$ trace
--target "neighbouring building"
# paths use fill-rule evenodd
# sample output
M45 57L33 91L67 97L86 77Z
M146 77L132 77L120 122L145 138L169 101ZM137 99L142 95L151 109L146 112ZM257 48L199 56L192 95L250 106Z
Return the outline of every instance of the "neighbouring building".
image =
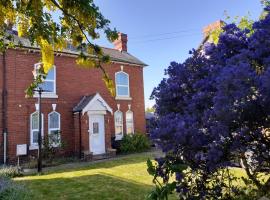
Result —
M150 132L151 124L151 120L154 120L155 118L155 113L151 112L147 112L145 113L146 125L146 132L149 136Z
M103 52L111 57L111 63L104 65L105 70L114 81L116 89L116 97L111 96L102 80L102 72L97 69L85 69L77 66L75 61L78 54L76 50L71 47L66 49L61 52L55 52L55 66L50 70L46 79L42 85L48 92L42 94L42 135L53 134L60 131L59 141L65 144L63 155L79 155L83 152L91 152L94 154L105 154L111 147L112 140L121 140L124 134L132 134L135 132L145 133L145 117L144 94L143 68L147 65L127 52L127 34L119 34L119 38L115 43L115 49L103 48ZM27 155L23 157L26 158L31 154L35 155L38 148L38 96L36 93L33 98L25 98L25 89L29 86L33 79L32 70L39 65L40 57L40 50L37 46L32 46L28 40L19 37L15 35L15 43L19 45L14 49L9 49L4 55L0 55L0 89L1 95L0 104L1 108L0 123L0 128L2 132L0 135L0 162L2 163L6 160L8 164L17 160L16 155L17 145L27 144ZM5 140L4 133L6 133L6 143Z
M218 20L208 25L203 28L203 39L198 48L199 51L202 51L202 48L204 44L208 42L208 43L212 43L214 42L212 37L210 37L211 33L216 30L222 29L226 24L225 22L221 20Z

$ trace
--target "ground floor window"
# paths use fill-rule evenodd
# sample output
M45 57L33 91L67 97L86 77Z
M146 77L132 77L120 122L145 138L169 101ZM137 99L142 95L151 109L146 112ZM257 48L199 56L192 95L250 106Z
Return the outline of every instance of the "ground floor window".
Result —
M60 132L60 114L58 112L54 111L48 114L48 135L50 144L54 146L59 146L61 141Z
M130 110L129 109L126 113L126 133L129 134L133 134L134 132L134 127L133 112Z
M122 139L123 135L123 115L121 111L117 110L114 114L115 128L115 139L117 140Z
M33 146L38 146L38 141L39 125L39 112L37 111L33 113L32 113L30 117L30 145ZM41 119L42 124L41 129L42 129L41 133L43 137L43 120L44 122L43 117L44 119L43 114L41 115L42 121Z

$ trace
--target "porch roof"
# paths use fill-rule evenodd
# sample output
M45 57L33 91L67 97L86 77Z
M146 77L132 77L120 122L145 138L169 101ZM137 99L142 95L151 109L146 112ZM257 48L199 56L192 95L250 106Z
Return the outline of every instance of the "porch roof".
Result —
M100 95L99 93L96 93L91 95L85 96L83 96L79 103L73 108L73 112L75 113L78 112L82 112L84 113L88 110L84 110L87 109L88 105L89 105L95 101L97 101L97 100L103 105L106 110L112 113L112 109L105 101Z

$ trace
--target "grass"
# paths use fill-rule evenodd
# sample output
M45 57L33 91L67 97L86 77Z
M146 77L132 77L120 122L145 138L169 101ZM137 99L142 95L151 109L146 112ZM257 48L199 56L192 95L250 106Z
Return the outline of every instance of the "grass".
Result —
M149 153L145 153L129 155L117 158L117 159L93 163L76 163L63 165L58 167L48 168L46 172L42 175L32 175L23 177L15 178L15 181L24 185L30 190L30 195L29 199L43 199L48 200L52 199L67 200L83 199L104 200L144 200L154 187L152 183L152 177L147 172L146 162L148 158L152 158L155 156L150 151ZM244 170L237 168L231 168L230 170L234 175L236 177L246 176ZM235 183L239 186L243 186L245 184L241 181ZM177 199L175 194L168 199Z
M136 154L109 161L102 162L91 164L87 164L86 166L74 165L69 167L69 169L57 168L52 171L47 172L43 175L35 175L17 178L14 180L25 184L30 189L32 194L31 199L57 199L61 200L65 199L82 199L105 200L122 200L126 199L131 200L138 200L145 199L149 192L153 189L152 178L147 172L146 159L154 156L150 153L145 153L141 154Z

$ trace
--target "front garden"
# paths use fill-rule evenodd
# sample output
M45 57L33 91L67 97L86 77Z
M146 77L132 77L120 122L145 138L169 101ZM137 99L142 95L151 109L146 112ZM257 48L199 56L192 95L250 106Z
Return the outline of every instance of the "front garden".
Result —
M92 199L99 200L108 199L115 200L119 199L138 200L145 199L153 188L152 177L148 174L146 162L148 158L153 158L153 153L149 152L147 153L135 154L121 157L111 160L93 163L81 163L65 165L57 167L39 176L35 175L15 178L16 183L26 186L31 194L30 199Z
M152 180L152 178L147 171L147 160L148 158L152 159L156 157L160 157L160 152L145 152L143 153L126 155L109 160L104 160L92 162L83 162L71 163L49 168L44 168L44 171L43 175L28 175L11 179L10 178L17 175L13 168L1 171L0 178L0 199L4 199L8 200L12 199L17 200L40 199L93 199L97 200L101 199L120 200L124 199L133 200L138 200L150 198L151 191L153 195L154 187ZM236 177L246 177L244 170L239 168L231 168L231 172ZM177 199L177 194L173 194L169 195L169 199L171 200ZM238 182L233 183L241 187L245 185L243 181Z

